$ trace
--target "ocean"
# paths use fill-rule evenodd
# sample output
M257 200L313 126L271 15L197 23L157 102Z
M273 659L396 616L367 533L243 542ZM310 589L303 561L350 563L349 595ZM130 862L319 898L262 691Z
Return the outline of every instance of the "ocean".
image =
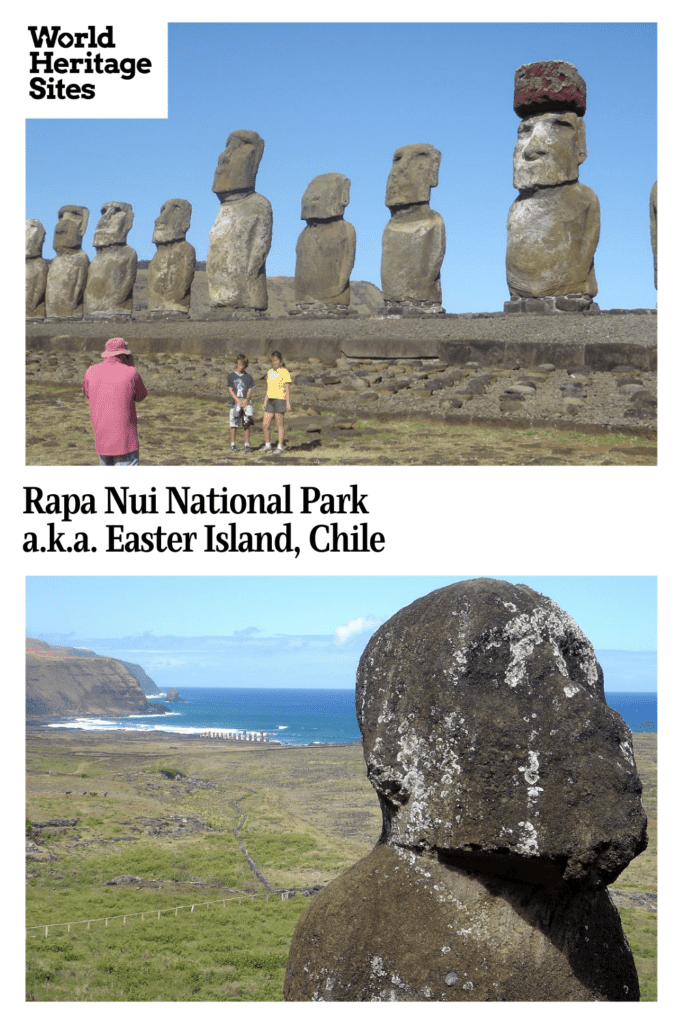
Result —
M355 692L350 689L184 688L179 688L184 703L167 705L173 709L171 714L128 716L113 718L80 718L55 720L50 727L102 731L118 729L199 734L209 731L227 735L233 733L267 734L269 739L285 744L298 745L360 742L360 734L355 715ZM606 692L607 703L619 712L634 732L657 732L657 694L652 692ZM150 698L152 703L163 698Z

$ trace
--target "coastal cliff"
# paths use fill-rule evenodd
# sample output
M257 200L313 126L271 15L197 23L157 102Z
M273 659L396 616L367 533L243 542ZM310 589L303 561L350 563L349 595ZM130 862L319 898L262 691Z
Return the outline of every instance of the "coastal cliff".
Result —
M139 666L128 666L119 660L99 656L87 650L52 646L43 641L26 638L26 711L28 720L57 715L93 715L162 714L169 710L160 704L148 702L133 668L143 671Z

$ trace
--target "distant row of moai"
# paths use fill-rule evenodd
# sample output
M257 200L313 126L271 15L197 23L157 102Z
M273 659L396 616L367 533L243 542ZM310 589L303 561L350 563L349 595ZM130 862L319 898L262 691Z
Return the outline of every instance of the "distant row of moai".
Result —
M506 269L510 298L504 305L505 312L577 312L598 308L593 300L598 290L593 262L601 223L596 193L578 182L579 166L587 157L585 133L586 83L573 65L557 60L522 65L515 73L514 110L521 119L513 159L513 184L519 193L508 213ZM53 243L57 255L49 264L41 256L46 231L38 220L26 221L26 318L31 319L123 319L131 317L138 256L126 241L135 216L129 203L105 202L92 240L97 252L92 264L81 246L90 213L85 207L70 205L60 208ZM212 188L221 205L211 231L206 269L212 315L222 318L263 316L268 306L266 262L272 239L272 209L269 201L254 190L265 142L255 131L232 131L218 160ZM441 153L429 143L404 146L395 151L384 200L392 213L382 238L381 281L385 315L443 316L441 274L446 245L444 218L430 208L431 189L437 185ZM350 180L339 172L317 175L303 192L301 218L307 222L296 246L295 313L306 316L340 316L349 313L351 274L355 259L356 239L354 227L343 219L350 197ZM163 204L151 239L158 248L148 272L148 316L167 319L189 317L196 251L186 239L192 208L187 200L171 199ZM650 194L650 221L656 285L657 263L657 183Z

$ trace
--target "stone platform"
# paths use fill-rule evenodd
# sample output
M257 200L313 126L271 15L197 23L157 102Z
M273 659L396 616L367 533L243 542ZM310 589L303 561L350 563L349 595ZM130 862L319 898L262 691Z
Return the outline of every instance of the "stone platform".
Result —
M550 363L561 370L578 364L594 371L608 371L625 364L647 372L655 372L657 359L657 319L655 310L614 310L571 314L507 314L503 313L447 314L439 318L355 317L344 320L316 318L287 317L216 321L191 318L181 322L162 322L134 317L128 322L35 321L27 323L27 351L32 352L84 352L97 359L108 337L124 336L137 354L176 353L192 356L219 357L242 351L252 360L268 355L275 348L282 352L286 361L316 359L331 364L344 357L352 359L439 359L452 366L475 362L487 367L516 363L530 368Z

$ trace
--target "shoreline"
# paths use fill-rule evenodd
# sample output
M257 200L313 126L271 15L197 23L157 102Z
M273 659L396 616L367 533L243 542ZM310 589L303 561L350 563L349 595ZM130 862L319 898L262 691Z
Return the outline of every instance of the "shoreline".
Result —
M213 737L196 733L180 733L163 729L148 730L134 729L85 729L64 725L52 725L47 720L26 722L26 733L46 736L52 733L102 738L106 737L119 742L129 741L147 743L157 740L180 742L201 742L241 749L292 749L361 746L361 740L355 741L296 743L283 742L279 740L255 741L238 739L229 737Z
M290 749L344 747L362 746L362 740L354 741L295 743L288 743L277 740L259 741L248 741L227 737L214 737L192 733L179 733L162 729L151 730L129 729L116 729L90 730L67 726L51 726L46 719L43 723L34 721L26 723L26 734L49 735L53 732L59 734L68 733L74 736L108 738L120 742L131 740L135 742L149 743L155 740L162 740L178 742L200 742L223 745L241 749ZM657 730L631 730L633 735L648 736L657 736Z

